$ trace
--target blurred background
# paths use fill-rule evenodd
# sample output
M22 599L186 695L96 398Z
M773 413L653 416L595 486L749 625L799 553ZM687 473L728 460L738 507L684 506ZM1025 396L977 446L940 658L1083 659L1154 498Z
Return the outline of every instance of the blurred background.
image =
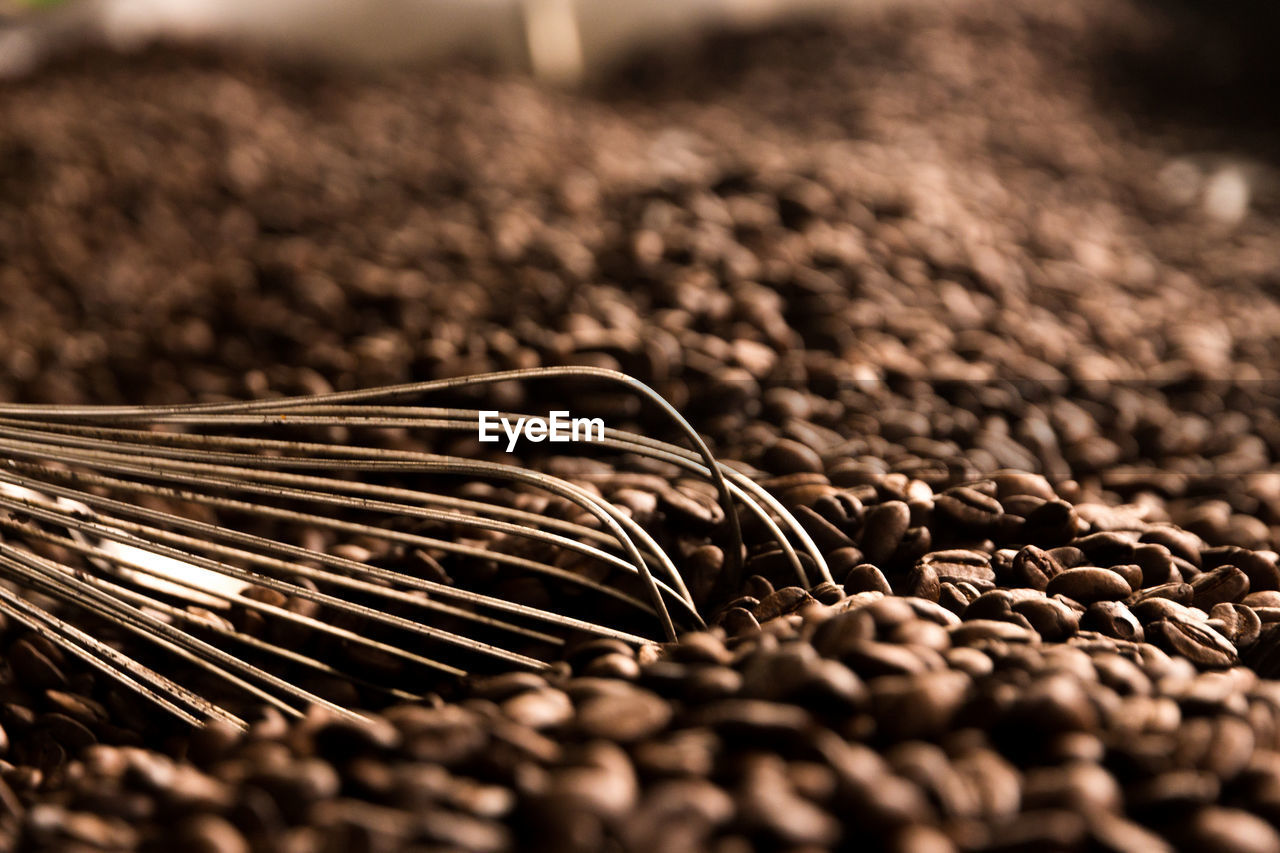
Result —
M1276 14L1268 5L1086 0L1078 3L707 0L674 4L565 0L319 0L266 3L159 0L7 1L0 54L0 397L28 401L157 402L319 391L540 364L596 364L631 371L686 409L722 453L753 461L781 434L873 479L899 474L943 486L1005 466L1043 472L1080 495L1133 504L1150 519L1173 519L1213 541L1272 547L1280 517L1280 422L1277 418L1280 259L1272 39ZM639 417L624 401L596 400L615 419Z

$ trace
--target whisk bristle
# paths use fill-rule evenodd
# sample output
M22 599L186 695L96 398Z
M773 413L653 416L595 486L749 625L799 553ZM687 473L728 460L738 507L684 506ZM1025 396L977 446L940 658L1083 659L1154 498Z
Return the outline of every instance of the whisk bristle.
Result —
M0 612L188 723L219 719L241 726L237 703L266 702L293 716L316 703L348 716L352 702L324 698L325 688L365 702L372 693L413 699L430 680L414 672L457 678L485 668L545 668L575 637L604 637L634 645L675 639L681 630L703 627L699 604L664 544L670 531L651 529L605 497L588 478L556 476L516 462L433 452L422 431L476 433L479 410L421 406L430 396L507 382L602 380L622 384L660 409L688 437L691 449L636 433L608 428L593 447L616 456L656 464L712 484L724 521L717 526L726 557L720 589L738 583L745 548L738 513L743 510L782 548L802 584L811 584L800 550L826 581L824 559L795 518L749 476L716 461L692 427L652 389L621 373L583 366L498 373L304 397L157 407L0 406L0 574L22 593L0 587ZM486 501L441 484L460 480L499 484L521 500ZM175 657L208 691L163 675L163 656ZM413 442L389 440L409 430Z

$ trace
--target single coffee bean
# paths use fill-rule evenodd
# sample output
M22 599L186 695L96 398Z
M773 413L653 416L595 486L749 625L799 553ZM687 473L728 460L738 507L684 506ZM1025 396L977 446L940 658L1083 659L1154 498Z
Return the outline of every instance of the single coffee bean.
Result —
M868 562L883 566L898 548L909 526L910 520L910 509L904 501L889 501L868 509L861 535L861 547Z
M1083 567L1065 570L1049 581L1046 591L1049 595L1062 594L1082 604L1087 604L1104 600L1121 600L1131 595L1132 589L1122 576L1106 569L1094 567Z
M1251 591L1280 590L1280 568L1277 564L1277 554L1273 551L1255 551L1231 545L1208 548L1201 552L1202 569L1209 570L1228 565L1236 566L1248 576Z
M1047 642L1061 642L1075 634L1079 626L1080 614L1068 607L1059 600L1051 598L1038 598L1019 601L1012 603L1012 611L1024 617L1035 631Z
M1167 524L1156 524L1141 533L1140 542L1163 545L1173 555L1188 561L1198 568L1201 564L1201 553L1209 547L1199 536L1190 531Z
M994 583L996 579L995 571L991 567L991 559L983 552L961 549L928 552L917 561L917 565L927 565L933 568L940 580L954 583L961 581L987 583Z
M912 596L930 601L937 601L941 590L941 583L936 570L934 566L918 560L916 564L903 578L899 591L902 595Z
M800 473L822 473L824 469L821 457L816 451L796 441L781 437L765 450L760 462L761 466L768 471L781 475Z
M1188 607L1167 598L1153 597L1129 606L1130 611L1144 626L1161 619L1178 618L1184 618Z
M1166 599L1185 606L1191 605L1194 597L1194 588L1189 584L1178 581L1136 590L1126 602L1131 606L1136 605L1151 599Z
M1270 590L1262 590L1260 591L1253 591L1249 593L1242 599L1241 603L1251 607L1280 607L1280 591Z
M1011 585L1041 590L1046 588L1050 579L1063 571L1064 567L1049 553L1034 545L1027 545L1018 551L1012 562L1009 580Z
M1245 648L1257 640L1261 629L1261 621L1252 608L1246 605L1223 602L1214 606L1209 613L1211 619L1220 621L1222 625L1220 632L1239 649Z
M1107 566L1131 562L1134 550L1134 541L1121 532L1107 531L1076 538L1071 544L1081 550L1097 565Z
M1239 601L1249 592L1250 584L1248 576L1238 568L1232 565L1225 565L1200 574L1189 582L1193 590L1193 604L1206 612L1218 603Z
M998 523L1004 511L998 500L971 486L958 486L947 490L934 498L935 516L963 528L978 531L988 530Z
M1061 500L1051 499L1028 513L1021 530L1022 541L1048 548L1064 545L1069 542L1076 534L1079 521L1076 511L1071 505Z
M1172 554L1165 546L1152 543L1147 543L1134 546L1132 561L1142 569L1142 586L1150 587L1181 580L1181 576L1174 565Z
M853 547L853 541L842 530L809 507L801 506L792 511L796 518L813 539L815 543L824 554L846 547Z
M1147 639L1164 651L1182 656L1197 666L1204 668L1223 668L1233 665L1237 659L1236 649L1228 640L1207 626L1179 620L1167 619L1151 623L1146 628Z
M1080 567L1089 565L1089 557L1077 547L1067 545L1048 549L1046 553L1065 569Z
M874 565L863 563L852 568L844 580L844 591L850 594L855 594L859 592L873 591L891 594L892 590L883 573Z
M1128 641L1139 642L1143 641L1143 628L1139 621L1124 604L1118 601L1097 601L1090 605L1080 619L1079 626L1080 630L1097 632L1109 637Z
M1120 564L1111 566L1110 565L1109 570L1123 577L1133 590L1140 589L1143 583L1143 574L1141 568L1135 564Z

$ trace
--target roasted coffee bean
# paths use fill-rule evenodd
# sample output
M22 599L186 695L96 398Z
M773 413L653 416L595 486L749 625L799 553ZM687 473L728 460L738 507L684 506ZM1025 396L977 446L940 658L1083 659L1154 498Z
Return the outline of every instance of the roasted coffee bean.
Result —
M1132 587L1118 574L1109 570L1095 567L1082 567L1065 570L1049 581L1045 591L1051 596L1060 594L1086 605L1098 601L1121 601L1132 593Z
M1024 617L1044 641L1057 642L1064 640L1075 634L1079 626L1081 615L1055 598L1031 598L1011 603L1011 610Z
M889 558L898 548L908 528L910 520L910 510L904 501L887 501L868 510L866 516L860 539L860 546L867 562L880 566L884 565Z
M1226 565L1206 572L1192 579L1190 585L1193 590L1193 604L1200 609L1208 611L1216 604L1238 602L1249 592L1250 586L1249 578L1235 566Z
M1143 626L1124 604L1118 601L1097 601L1089 606L1079 620L1079 629L1085 631L1095 631L1109 637L1128 641L1141 642L1143 638Z
M1051 499L1029 513L1021 530L1022 540L1046 548L1052 548L1066 544L1076 535L1079 522L1076 512L1071 505L1061 500Z
M1049 580L1064 570L1063 566L1047 552L1034 545L1027 545L1017 552L1013 560L1009 578L1010 585L1042 590L1047 587Z
M1212 621L1222 623L1219 631L1239 649L1243 649L1257 640L1261 629L1261 622L1252 608L1242 604L1224 603L1214 605L1209 614Z
M892 594L891 588L883 573L874 565L864 563L853 567L849 572L844 581L844 591L850 594L871 591Z
M994 496L989 496L973 486L958 486L947 490L934 498L935 513L941 520L975 531L986 531L998 524L1003 512L1003 508Z
M945 582L994 583L996 576L991 567L991 560L987 555L980 552L967 550L950 550L927 553L917 561L917 565L926 565L933 569L940 580Z
M1230 565L1236 567L1245 573L1249 581L1249 589L1255 591L1280 590L1280 561L1274 551L1255 551L1231 545L1203 549L1200 554L1202 568L1207 571Z
M1187 607L1193 603L1195 591L1193 587L1189 584L1179 581L1149 587L1135 591L1126 602L1132 606L1153 599L1166 599Z
M1185 620L1163 619L1146 625L1146 638L1166 652L1182 656L1197 666L1207 668L1220 668L1233 665L1237 659L1235 647L1225 638L1206 625L1199 625Z

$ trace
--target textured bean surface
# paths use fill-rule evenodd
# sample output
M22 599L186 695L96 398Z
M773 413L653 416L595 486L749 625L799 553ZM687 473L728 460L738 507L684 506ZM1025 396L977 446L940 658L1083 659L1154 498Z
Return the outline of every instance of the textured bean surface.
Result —
M743 587L723 589L723 519L710 496L666 468L618 472L575 457L545 462L625 508L671 551L712 624L663 650L584 643L548 672L480 678L352 722L252 710L250 731L183 730L20 626L0 623L0 839L16 850L362 850L1280 850L1280 405L1276 132L1265 124L1271 42L1220 19L1133 2L1054 4L1023 0L871 15L837 27L796 27L647 59L590 94L554 93L471 68L328 73L171 49L68 58L31 80L0 84L0 399L55 402L175 402L313 392L518 367L582 363L622 369L653 385L792 510L828 560L835 581L802 590L782 553L751 528ZM437 580L455 568L441 555L332 542L348 559L402 564ZM574 401L618 426L657 428L630 401L583 392ZM563 506L472 482L459 491L555 515ZM538 408L537 391L502 386L500 408Z

